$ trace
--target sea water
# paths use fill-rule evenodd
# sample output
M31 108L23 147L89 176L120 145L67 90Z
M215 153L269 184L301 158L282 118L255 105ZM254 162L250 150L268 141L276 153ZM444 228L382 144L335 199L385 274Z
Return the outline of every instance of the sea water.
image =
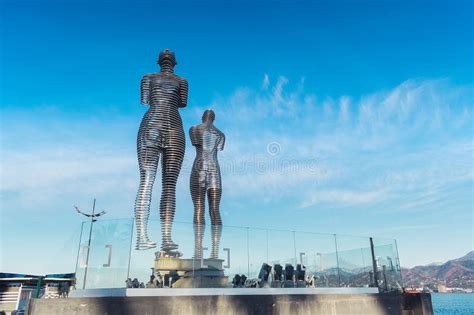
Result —
M432 293L432 302L434 313L436 315L470 315L474 314L474 294L452 293Z

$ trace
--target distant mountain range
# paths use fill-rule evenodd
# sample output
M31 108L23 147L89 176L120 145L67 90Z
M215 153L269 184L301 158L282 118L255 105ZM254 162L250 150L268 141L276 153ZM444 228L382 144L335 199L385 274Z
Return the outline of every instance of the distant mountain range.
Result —
M443 285L449 288L453 288L474 289L474 251L472 251L460 258L448 261L444 263L435 263L424 266L417 266L409 269L407 268L402 268L402 275L405 288L406 287L418 288L421 287L427 287L433 290L437 289L439 285Z

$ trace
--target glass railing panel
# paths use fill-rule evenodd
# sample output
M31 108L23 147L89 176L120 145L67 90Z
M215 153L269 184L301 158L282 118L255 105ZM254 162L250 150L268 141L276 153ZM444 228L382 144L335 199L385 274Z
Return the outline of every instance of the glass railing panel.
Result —
M305 269L305 276L309 287L339 287L339 272L337 262L336 245L334 235L302 232L295 232L296 255L297 253L298 264L303 264Z
M79 251L76 276L77 280L76 285L76 289L110 288L125 287L124 279L126 279L128 268L133 223L133 219L123 219L119 220L101 220L97 221L92 224L92 231L90 222L83 224L83 231L81 239L81 247ZM90 246L88 246L89 234L90 236Z
M297 256L295 244L295 232L291 231L277 230L268 229L268 259L269 263L272 267L271 282L271 287L294 287L293 278L297 263Z
M161 237L161 231L159 219L154 218L149 220L148 225L148 235L151 240L157 243L158 247L144 250L136 250L137 240L137 236L135 223L133 230L132 242L130 260L130 266L127 275L123 280L126 287L146 287L149 281L153 271L152 269L154 266L155 254L159 249Z
M229 287L236 274L247 276L249 271L247 229L231 227L216 227L209 224L198 226L189 223L175 222L172 229L173 241L179 245L179 255L175 257L169 257L165 255L160 255L161 237L159 220L149 220L149 231L153 231L152 239L158 241L157 248L148 250L132 250L129 275L129 281L132 287L180 287ZM210 274L213 280L208 282ZM136 243L134 234L134 245Z
M373 279L372 258L369 238L349 236L343 236L337 235L336 237L338 252L338 261L341 283L340 282L341 287L368 287L374 284Z
M402 281L396 244L394 240L386 239L377 239L373 238L374 248L375 262L377 270L377 277L380 289L384 291L388 291L399 290L402 286Z
M164 287L172 287L183 288L213 286L196 281L191 281L195 277L203 276L199 272L201 268L205 268L206 264L206 259L210 259L211 243L211 227L209 224L205 225L194 225L189 223L179 222L174 222L172 230L172 240L179 245L178 251L180 256L168 259L162 257L154 263L157 268L159 261L169 261L171 269L169 275L162 278ZM199 257L203 257L202 261ZM173 270L173 263L175 266Z
M245 285L245 281L249 279L250 270L249 249L250 240L249 235L249 229L247 228L227 226L223 226L219 252L219 257L222 261L222 267L224 272L224 276L227 277L227 287L241 287Z
M259 278L260 272L262 268L267 269L261 275L262 279L258 286L268 286L270 279L271 265L269 259L269 247L268 249L269 242L268 238L269 234L268 230L264 229L248 228L249 238L249 279L255 279Z
M394 257L395 267L397 274L398 280L401 287L404 287L403 282L402 274L401 272L401 268L400 259L398 251L398 245L396 240L394 238L393 243Z
M84 281L84 277L86 266L88 246L88 242L90 227L90 222L82 222L81 227L80 238L78 247L77 252L77 256L75 274L76 280L75 285L76 289L85 289Z
M157 241L157 247L149 250L135 250L136 238L133 219L111 220L102 220L94 222L91 232L90 222L83 223L76 272L76 289L100 288L179 287L332 287L366 287L375 284L375 278L379 288L384 291L391 291L400 288L402 283L397 247L395 240L373 239L375 259L373 260L369 239L359 237L265 229L225 226L217 228L209 224L198 228L191 223L174 222L172 231L173 239L179 246L178 250L180 254L173 257L160 255L161 237L160 219L156 218L149 221L148 227L150 239ZM89 249L88 242L91 233L91 245ZM373 261L376 266L375 275Z

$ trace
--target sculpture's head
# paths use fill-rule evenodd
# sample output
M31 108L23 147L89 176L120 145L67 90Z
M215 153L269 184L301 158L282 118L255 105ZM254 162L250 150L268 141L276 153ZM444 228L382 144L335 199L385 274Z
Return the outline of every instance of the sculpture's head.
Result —
M164 65L170 66L173 67L177 64L174 52L168 49L165 49L160 52L159 57L157 62L161 67Z
M213 110L209 109L208 109L204 111L202 118L202 122L214 122L215 118L215 114Z

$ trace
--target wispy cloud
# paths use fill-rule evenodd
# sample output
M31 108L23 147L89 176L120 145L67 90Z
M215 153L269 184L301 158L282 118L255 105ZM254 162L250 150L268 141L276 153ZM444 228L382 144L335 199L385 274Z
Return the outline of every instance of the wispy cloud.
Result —
M228 183L232 183L234 195L258 194L267 195L271 192L278 197L284 198L287 192L297 190L300 197L299 206L304 207L325 203L349 205L374 204L389 199L398 199L400 210L439 185L445 188L453 183L473 180L473 170L469 161L473 153L473 147L469 132L472 128L472 86L453 87L445 80L416 81L409 80L390 90L359 97L342 96L336 100L307 93L301 81L294 89L286 78L278 77L273 87L265 91L242 87L226 98L221 98L211 105L222 115L216 123L224 126L230 140L225 156L248 162L260 156L265 163L275 162L280 168L259 172L255 170L244 173L226 173ZM297 161L310 160L319 168L314 174L303 169L294 171L289 176L280 164L289 159ZM282 146L278 157L261 155L268 143L276 140ZM265 76L263 82L270 82L269 77Z
M441 225L437 224L420 224L416 225L407 225L397 226L377 230L375 229L371 230L371 232L376 234L380 233L395 232L403 232L414 231L418 232L426 230L437 229L441 227Z
M270 81L269 76L268 74L265 74L263 79L262 82L262 89L266 90L267 89L268 89L270 85Z
M301 208L309 207L321 203L329 203L336 206L341 205L351 205L351 206L368 204L382 201L382 200L386 199L387 195L386 191L362 191L340 190L322 190L320 191L312 192L300 205Z

